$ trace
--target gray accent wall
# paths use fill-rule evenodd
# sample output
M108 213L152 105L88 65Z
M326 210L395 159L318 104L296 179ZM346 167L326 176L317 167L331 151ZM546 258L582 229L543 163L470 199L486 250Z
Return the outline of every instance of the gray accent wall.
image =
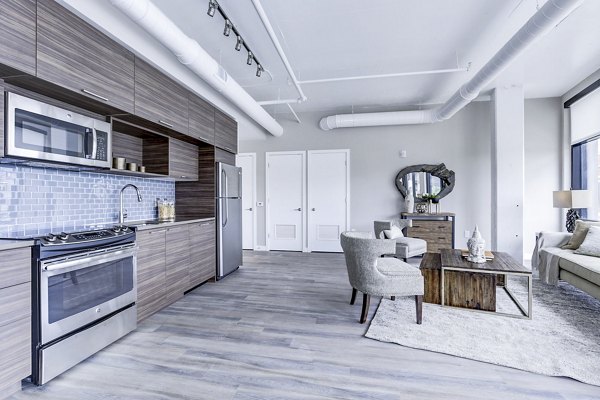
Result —
M302 122L281 121L285 131L281 138L269 137L263 140L239 141L239 153L257 153L257 202L265 202L265 152L278 151L334 149L350 149L351 229L369 231L373 230L373 220L396 218L402 209L401 197L394 185L394 179L398 171L407 166L420 163L436 164L442 162L456 172L456 186L453 192L441 201L442 211L456 212L456 246L466 247L465 230L471 231L477 223L484 237L491 244L491 148L492 114L490 102L473 102L449 120L438 124L342 129L324 132L317 125L324 113L304 113L299 115ZM525 202L525 213L532 210L525 223L525 253L531 253L534 234L538 229L559 230L558 210L551 208L551 197L560 173L560 150L561 112L559 99L541 99L525 101L525 168L526 196L532 200ZM264 246L266 242L265 207L257 207L257 246ZM406 150L407 158L401 158L400 150Z

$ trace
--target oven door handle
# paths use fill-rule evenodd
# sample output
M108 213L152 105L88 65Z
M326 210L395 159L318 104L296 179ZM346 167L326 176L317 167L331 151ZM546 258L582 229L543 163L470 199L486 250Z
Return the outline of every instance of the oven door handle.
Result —
M122 247L114 251L100 251L87 253L82 255L70 258L65 258L58 260L53 260L41 263L41 272L49 276L65 273L108 262L135 256L136 252L135 244L130 246Z

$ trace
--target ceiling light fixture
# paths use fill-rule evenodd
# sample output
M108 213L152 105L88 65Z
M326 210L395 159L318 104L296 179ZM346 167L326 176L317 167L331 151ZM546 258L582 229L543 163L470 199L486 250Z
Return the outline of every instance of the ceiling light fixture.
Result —
M224 36L230 36L231 31L232 27L232 25L231 21L227 19L225 22L224 33L223 31Z
M209 0L209 6L207 13L210 17L214 17L217 6L218 6L215 0Z
M221 7L217 0L209 0L207 15L213 17L218 12L224 20L225 24L223 32L223 36L229 37L233 33L236 37L235 51L239 51L243 48L249 53L246 62L249 66L256 62L257 67L256 76L260 77L265 70L261 63L254 54L233 23Z

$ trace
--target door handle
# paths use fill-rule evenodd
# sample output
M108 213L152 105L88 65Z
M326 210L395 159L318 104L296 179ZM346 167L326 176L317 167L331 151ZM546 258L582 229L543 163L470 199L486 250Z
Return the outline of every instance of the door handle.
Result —
M300 208L298 208L293 210L297 211L302 211L302 209Z
M316 208L312 208L311 211L316 211Z
M250 211L253 211L253 208L251 207L244 210Z

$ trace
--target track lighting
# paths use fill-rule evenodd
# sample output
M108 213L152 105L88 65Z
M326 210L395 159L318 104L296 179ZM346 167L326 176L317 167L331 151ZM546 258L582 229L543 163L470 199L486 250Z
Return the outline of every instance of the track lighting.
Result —
M240 52L243 47L248 53L246 64L250 66L255 62L257 67L256 74L257 77L261 77L261 75L265 70L261 63L253 53L233 23L219 4L217 0L208 0L208 8L207 15L213 17L218 11L225 23L223 33L224 36L229 37L233 31L236 38L235 50Z
M225 22L225 26L223 34L225 35L223 36L230 36L232 25L231 21L227 19Z
M207 13L210 17L214 17L216 11L217 5L216 1L214 0L209 0L209 6Z

